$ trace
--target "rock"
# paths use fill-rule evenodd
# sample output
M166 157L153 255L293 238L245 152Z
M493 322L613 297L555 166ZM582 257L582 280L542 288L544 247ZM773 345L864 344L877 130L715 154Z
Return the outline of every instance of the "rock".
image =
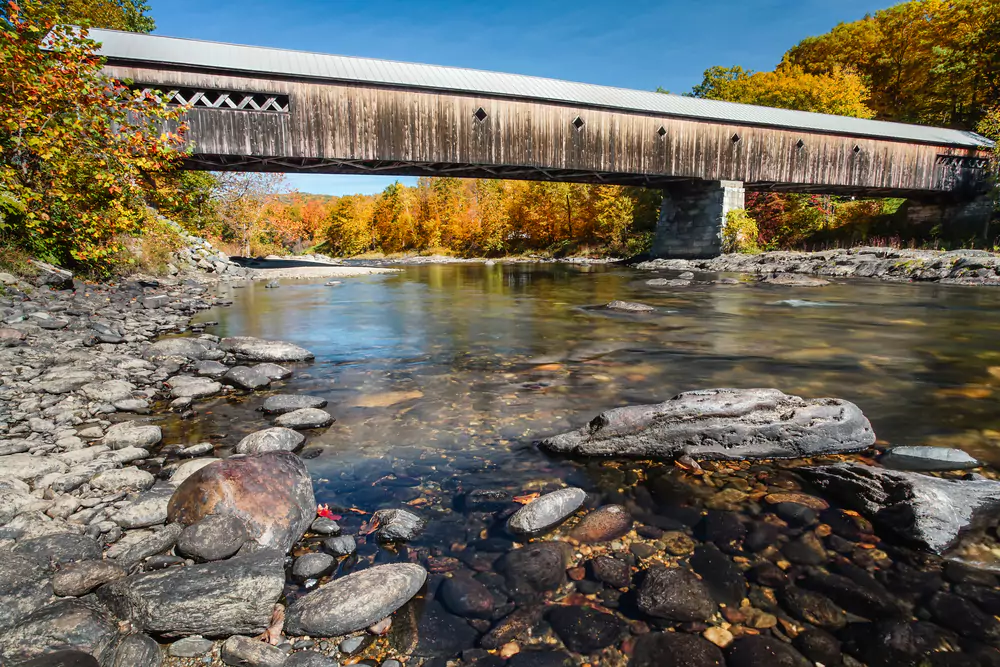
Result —
M168 505L168 520L189 526L211 514L230 515L243 519L251 538L242 550L251 551L258 548L277 549L285 553L301 538L315 516L315 503L311 478L302 460L290 452L270 452L219 461L201 468L178 486Z
M936 622L942 626L968 638L993 644L1000 640L1000 622L992 615L982 611L973 603L957 595L941 591L937 593L928 601L927 608Z
M940 553L955 543L961 533L995 517L1000 505L1000 482L984 480L961 480L943 479L917 473L885 470L854 463L842 463L829 466L802 468L797 470L845 506L868 516L877 527L906 542Z
M558 637L569 650L583 654L589 654L617 643L625 632L625 624L613 615L580 606L560 606L549 612L547 619Z
M284 380L291 377L292 371L282 366L271 363L259 363L252 367L255 371L263 374L272 381ZM315 406L319 408L324 406Z
M167 508L172 492L170 488L155 487L148 491L140 494L136 499L111 516L111 520L118 524L123 529L141 528L161 524L167 522Z
M275 414L279 415L295 411L300 409L313 408L319 409L327 406L327 401L321 398L307 395L285 394L279 394L266 398L261 409L267 414Z
M821 628L832 630L838 630L846 625L846 612L836 605L828 598L818 593L802 589L795 586L788 586L780 591L780 599L783 607L794 617Z
M894 620L871 623L852 623L839 634L843 642L843 650L862 660L867 665L882 667L889 667L934 664L925 662L926 656L935 655L944 644L956 644L958 639L955 635L932 623Z
M202 398L212 396L218 393L222 390L222 385L218 382L205 377L187 376L178 375L170 378L167 382L171 389L171 395L175 398Z
M337 522L325 517L317 517L310 525L309 532L315 533L320 535L335 536L340 534L341 528Z
M238 359L251 361L266 362L293 362L313 360L314 356L311 352L293 344L280 341L269 341L245 336L225 338L221 341L221 348L226 352L233 353Z
M8 553L0 559L0 632L14 626L26 616L45 605L51 600L53 592L49 577L49 567L47 562L33 556L24 556Z
M177 524L169 524L157 532L122 551L115 559L123 568L130 568L148 557L160 554L173 547L183 528Z
M325 550L337 557L350 555L356 551L356 542L354 536L339 536L326 539L322 544Z
M225 355L217 354L219 351L212 348L207 341L201 339L187 338L169 338L156 341L147 347L143 354L143 358L152 361L158 361L172 359L177 359L197 361L204 360L215 360Z
M814 667L811 663L789 645L776 639L769 637L751 635L739 638L730 646L727 652L727 667Z
M246 436L236 445L235 452L239 454L256 454L279 451L296 451L305 441L305 436L291 429L282 427L275 427L257 431Z
M848 612L873 620L888 618L906 615L907 610L887 590L865 571L854 567L850 577L837 574L830 574L819 571L813 571L797 582L801 587L821 593Z
M171 644L168 649L169 655L173 657L186 658L192 658L201 656L209 652L213 649L214 645L212 641L196 635L197 636L186 637L176 641Z
M395 563L371 567L334 580L299 598L289 606L286 612L285 633L291 635L304 635L324 637L333 637L363 629L390 615L413 597L424 584L427 574L423 567L408 563Z
M56 571L52 579L52 590L55 595L63 597L80 597L109 582L126 576L125 570L112 560L89 560L69 564Z
M0 470L4 475L25 481L31 481L52 473L62 473L66 471L68 466L53 457L36 456L26 453L18 453L0 457Z
M278 648L259 640L243 636L232 636L223 643L221 650L221 658L224 664L233 666L256 667L284 667L287 658L286 654Z
M37 658L24 662L18 664L18 667L100 667L100 663L92 656L84 651L70 650L62 650L44 654Z
M32 281L39 286L49 286L54 289L61 290L74 290L73 273L65 269L34 259L28 259L36 271Z
M126 421L110 426L101 443L113 450L123 449L128 447L149 448L160 442L162 438L162 433L159 426L151 425L144 425L134 421Z
M100 544L92 538L85 535L69 533L57 533L20 541L13 549L14 553L34 558L51 565L61 565L86 560L99 560L102 556L102 550Z
M298 580L302 581L310 579L316 579L332 571L336 563L336 559L332 555L321 553L308 553L300 556L295 560L292 570L292 576Z
M213 444L209 442L200 443L186 447L178 452L178 456L182 458L188 458L199 457L213 453L215 448Z
M706 544L697 547L690 561L692 568L700 576L716 602L738 608L742 599L746 597L747 587L747 582L740 568L714 544Z
M209 515L184 529L177 540L177 548L180 553L202 563L226 559L236 554L249 538L246 526L242 520L234 515Z
M717 608L704 584L687 568L668 568L657 566L648 568L638 593L638 605L641 610L651 616L679 622L708 620Z
M194 365L193 369L198 376L208 377L216 380L220 379L229 371L229 367L218 361L208 360L198 362Z
M445 659L449 656L454 656L475 644L479 633L462 618L449 613L438 601L432 599L424 602L416 628L417 644L413 651L413 657L436 658Z
M480 645L485 649L492 650L497 649L532 629L540 619L540 612L538 607L516 608L512 613L497 622L489 632L481 638Z
M666 552L676 556L686 555L692 552L696 545L695 541L685 533L678 531L668 531L661 536L660 540L664 543Z
M831 283L824 279L803 275L787 273L780 273L765 276L761 278L760 282L770 284L805 287L817 287L829 285Z
M491 619L495 608L495 602L493 596L485 585L470 576L464 575L458 575L444 580L438 590L438 597L447 609L456 615L469 618Z
M171 486L176 487L178 486L189 477L206 466L222 459L211 457L206 457L183 462L174 469L169 480Z
M806 658L814 663L833 666L842 664L842 655L840 643L836 638L823 630L815 629L808 629L794 638L793 645Z
M723 459L802 458L818 455L862 450L874 444L875 435L868 421L855 404L838 399L805 399L786 395L776 389L712 389L682 393L665 403L612 409L599 415L584 428L543 440L540 446L555 452L578 455L674 458L686 454L696 458Z
M104 403L114 403L127 400L132 398L132 392L135 391L135 386L130 383L120 380L109 380L104 382L90 383L82 386L80 390L86 397L93 401Z
M126 491L146 491L154 485L155 479L151 474L135 467L129 467L121 469L109 470L99 473L90 480L91 487L106 493L118 493Z
M377 510L372 517L373 524L377 526L376 535L380 542L386 543L410 541L416 538L425 527L425 523L422 519L410 512L400 509Z
M605 308L609 310L628 312L650 312L656 310L651 306L636 302L632 302L617 300L607 303Z
M274 422L277 426L282 427L296 429L306 429L321 428L329 425L334 422L334 418L327 412L318 408L303 408L279 415Z
M143 634L133 634L123 639L118 645L111 667L158 667L162 664L163 658L159 644L147 635Z
M541 496L521 508L510 517L506 528L516 535L534 535L555 527L561 523L576 511L584 502L586 494L582 489L571 487L558 490Z
M35 611L23 619L19 624L0 635L0 656L9 664L18 664L29 659L60 650L78 650L94 656L102 662L111 660L119 636L117 623L101 606L90 600L64 599L52 603Z
M312 651L299 651L291 655L285 663L283 667L340 667L339 663L327 657L320 653Z
M222 382L236 387L242 389L253 391L270 386L271 379L263 372L255 368L251 368L244 366L237 366L228 370L222 378Z
M96 380L97 374L89 370L76 369L56 372L54 371L40 378L39 387L48 393L58 395L68 393Z
M922 471L943 471L969 469L978 467L982 465L979 461L960 449L928 446L899 446L891 449L878 460L886 467L897 470Z
M586 515L569 534L570 537L583 543L596 543L609 541L623 536L631 530L633 522L632 517L626 508L620 505L606 505Z
M700 637L679 632L647 633L637 638L629 667L726 667L722 652L714 645ZM766 663L762 663L759 667L764 667Z
M572 550L567 544L560 542L536 542L507 553L498 564L498 570L504 574L510 595L517 601L536 601L542 597L545 592L555 590L566 581L566 568L572 557Z
M621 559L603 555L596 557L590 562L594 577L614 588L627 588L630 584L630 568L628 563Z
M212 637L240 634L255 635L264 631L270 624L274 605L283 592L285 578L282 552L267 550L218 562L182 567L173 567L158 571L133 575L106 585L98 589L98 596L116 615L130 620L145 632L170 637L197 635Z

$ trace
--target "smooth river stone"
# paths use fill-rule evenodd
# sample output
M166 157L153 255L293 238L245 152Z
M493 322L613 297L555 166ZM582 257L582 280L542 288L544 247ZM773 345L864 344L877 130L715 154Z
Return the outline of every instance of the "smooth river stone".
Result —
M582 489L571 487L552 492L541 496L520 509L509 518L507 526L512 533L519 535L531 535L555 527L575 512L584 502L586 494Z
M283 414L297 410L307 408L322 408L327 405L327 401L321 398L307 395L285 394L279 394L267 398L262 405L262 410L267 414Z
M681 393L665 403L617 408L600 414L579 430L551 437L541 442L542 447L558 453L609 457L674 458L686 454L696 458L719 459L805 458L820 455L864 450L875 443L875 434L868 420L857 406L847 401L832 398L808 399L787 395L775 389L711 389Z
M687 568L668 568L660 566L653 566L648 569L638 592L638 606L642 611L651 616L677 622L706 621L715 613L717 607L705 585Z
M303 408L280 415L276 418L275 422L276 426L297 429L306 429L321 428L329 425L334 422L334 418L324 410L316 408Z
M311 352L301 347L287 342L262 340L256 337L225 337L221 342L221 347L224 351L233 353L238 359L263 362L291 362L312 360L314 356Z
M178 486L168 505L168 520L188 527L210 515L229 515L242 519L251 537L240 553L261 549L277 549L285 553L300 539L316 516L316 507L311 478L302 459L289 452L268 452L218 461L199 469Z
M887 467L898 470L923 471L940 471L961 470L979 467L981 463L964 451L956 448L950 448L927 446L900 446L889 449L878 461Z
M618 505L607 505L587 514L570 533L570 537L584 543L595 543L613 540L627 534L632 527L633 523L632 517L625 507Z
M155 425L141 424L134 421L124 421L111 426L103 437L102 444L113 450L123 449L129 447L148 448L160 442L162 438L162 433L160 427Z
M281 427L273 427L252 433L243 438L236 446L235 451L239 454L253 454L277 451L293 451L299 448L305 441L305 436L292 429Z
M650 312L656 310L651 306L636 302L631 302L616 300L609 303L605 306L606 309L626 312Z
M326 584L298 599L289 606L286 612L285 633L292 636L307 635L315 637L335 637L366 628L387 617L406 603L421 589L426 580L427 574L423 567L409 563L395 563L374 567L350 574Z
M252 391L264 388L270 385L271 379L263 372L254 368L243 366L236 366L227 371L221 379L223 383L234 386L238 388Z
M173 376L166 383L171 387L171 395L175 398L202 398L211 396L219 393L222 389L222 385L218 382L205 377L183 376Z

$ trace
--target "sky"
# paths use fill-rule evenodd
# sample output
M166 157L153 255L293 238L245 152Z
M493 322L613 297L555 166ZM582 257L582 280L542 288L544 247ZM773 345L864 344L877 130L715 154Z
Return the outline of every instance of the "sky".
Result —
M702 81L703 70L716 65L736 65L755 70L773 69L785 51L806 36L822 34L839 23L856 20L895 3L872 0L618 0L306 0L151 0L152 14L158 24L155 34L272 47L499 71L645 90L662 88L680 95ZM412 184L416 179L388 177L329 175L288 175L290 185L299 191L321 194L377 193L394 180Z

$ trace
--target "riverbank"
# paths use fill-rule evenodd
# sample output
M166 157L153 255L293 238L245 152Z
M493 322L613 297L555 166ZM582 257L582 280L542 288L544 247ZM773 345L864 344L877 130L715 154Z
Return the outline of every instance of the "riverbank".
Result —
M788 274L804 274L834 278L865 278L896 282L936 282L942 284L1000 286L1000 255L977 250L936 251L930 250L909 250L875 247L862 247L815 252L776 251L757 254L730 254L710 259L687 260L681 259L658 259L636 263L635 268L648 271L701 271L721 273L740 273L761 276Z

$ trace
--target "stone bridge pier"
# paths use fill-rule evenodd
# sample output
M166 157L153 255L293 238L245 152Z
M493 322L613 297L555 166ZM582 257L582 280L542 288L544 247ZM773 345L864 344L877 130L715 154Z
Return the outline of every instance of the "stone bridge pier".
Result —
M651 254L658 258L672 258L695 259L716 257L722 253L722 234L728 212L745 207L745 190L742 181L693 181L676 184L665 189Z

